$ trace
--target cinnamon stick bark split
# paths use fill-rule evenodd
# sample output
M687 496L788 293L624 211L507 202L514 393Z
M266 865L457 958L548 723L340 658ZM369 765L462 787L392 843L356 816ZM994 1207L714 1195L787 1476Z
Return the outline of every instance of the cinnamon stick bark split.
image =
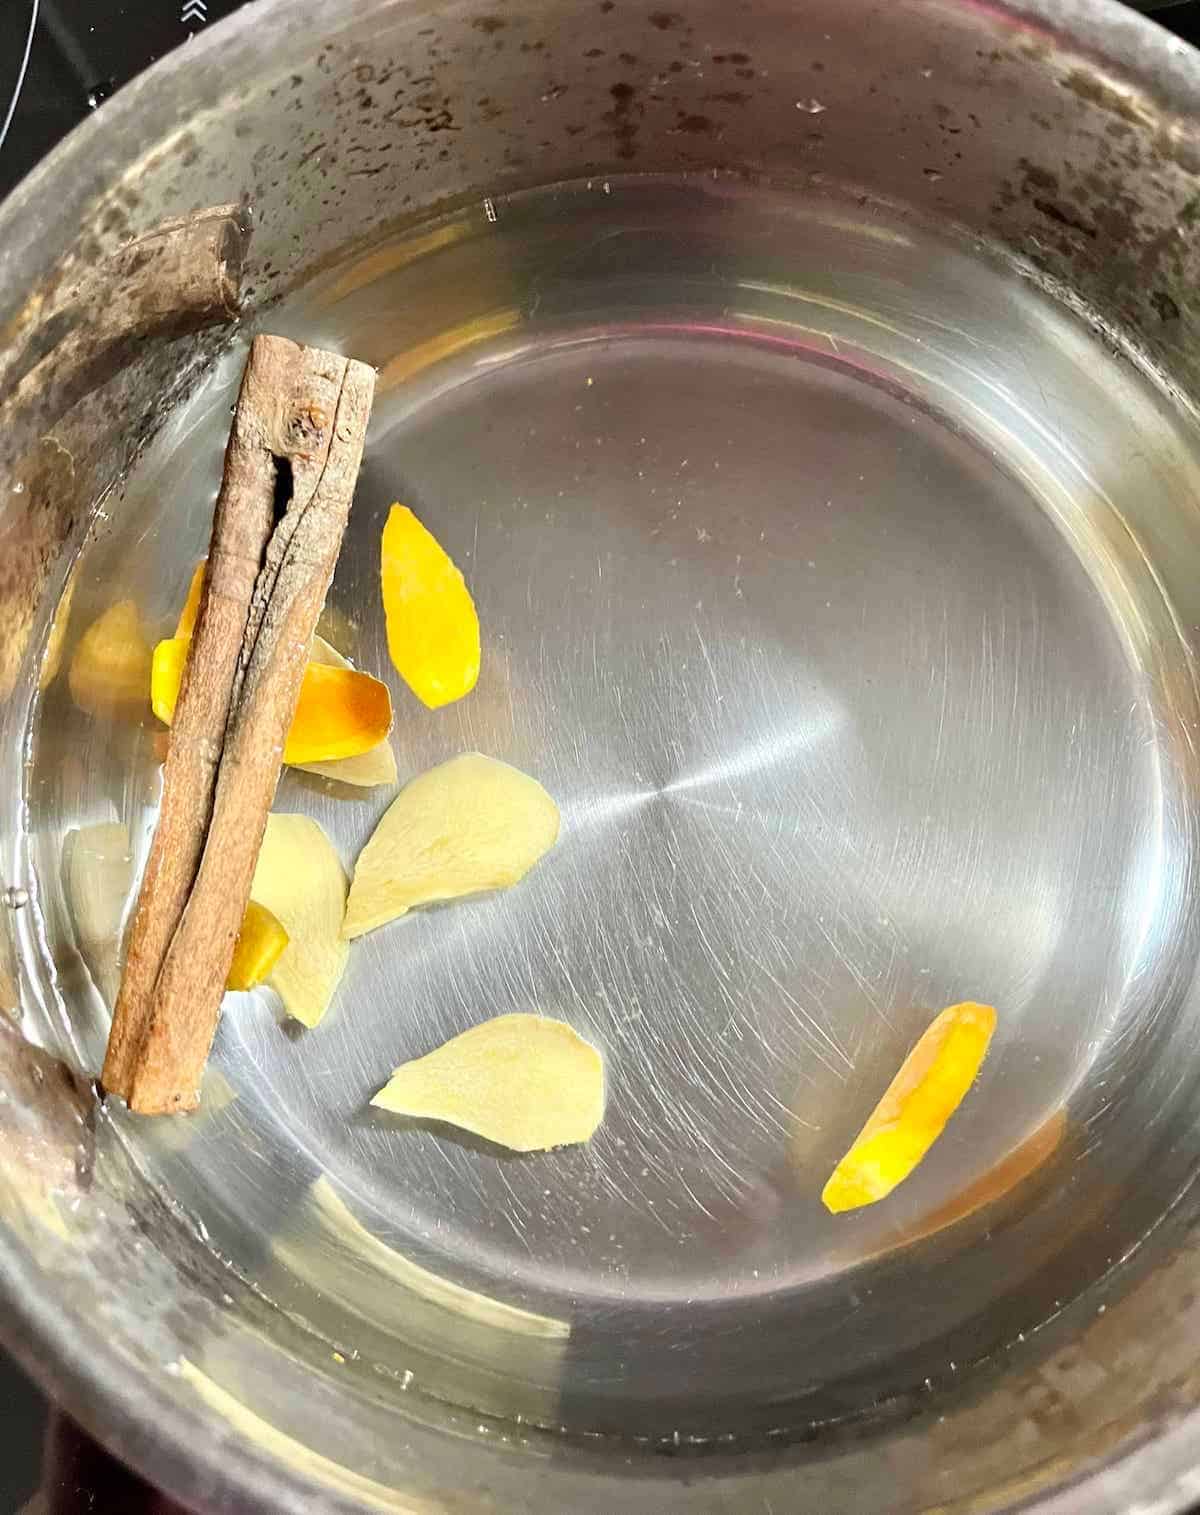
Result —
M219 499L205 592L172 728L160 820L152 853L135 920L134 933L144 916L137 955L132 938L121 995L104 1076L105 1087L124 1094L132 1110L147 1114L189 1110L198 1104L200 1079L216 1026L227 973L279 773L284 742L295 708L310 641L335 566L359 468L374 389L374 371L365 365L277 338L259 337L251 349L226 465L226 484L236 447L244 439L252 453L234 468L236 479ZM229 555L235 530L258 532L267 513L252 587L202 646L204 622L221 558ZM226 713L193 693L230 670ZM291 490L286 509L272 529L276 495L290 476ZM176 785L168 787L176 745L181 747ZM197 705L192 725L182 726L189 700Z

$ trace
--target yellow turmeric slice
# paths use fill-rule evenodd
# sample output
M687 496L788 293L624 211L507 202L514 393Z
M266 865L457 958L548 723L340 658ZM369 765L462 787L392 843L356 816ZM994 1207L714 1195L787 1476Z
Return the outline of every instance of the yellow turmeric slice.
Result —
M392 720L390 695L386 685L357 670L310 663L306 667L297 706L285 744L283 762L293 764L327 761L360 754L376 746L389 732ZM151 702L155 715L168 726L172 720L190 644L188 639L174 638L161 641L154 650L151 674Z
M161 641L154 647L151 669L150 692L153 712L159 720L169 725L172 721L182 682L182 676L190 644L189 639L175 638Z
M132 600L123 600L111 606L84 632L74 652L68 671L68 686L76 706L93 715L137 715L144 711L151 656L150 647L142 628L138 607Z
M394 666L413 692L430 708L438 708L461 698L475 687L480 667L480 632L477 612L461 572L433 536L406 506L393 504L382 535L381 578L389 651Z
M193 573L184 605L180 613L174 634L175 638L188 639L193 635L198 614L205 576L207 560L201 559Z
M971 1086L986 1055L996 1023L996 1011L989 1006L966 1002L942 1011L911 1050L891 1084L826 1184L821 1199L831 1214L866 1206L883 1198L912 1173L935 1142Z
M266 980L289 944L289 935L277 917L262 904L250 899L246 906L226 982L227 989L241 991L252 989Z

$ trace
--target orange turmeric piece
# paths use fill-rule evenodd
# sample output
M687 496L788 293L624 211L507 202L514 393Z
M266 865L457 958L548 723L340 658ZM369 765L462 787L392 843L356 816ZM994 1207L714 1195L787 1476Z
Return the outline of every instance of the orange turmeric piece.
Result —
M944 1129L974 1081L986 1055L996 1024L996 1011L990 1006L967 1002L943 1010L916 1043L876 1107L825 1185L821 1200L832 1214L871 1205L886 1196L915 1170Z
M381 579L389 652L395 668L416 696L429 708L438 708L465 696L475 687L480 667L480 629L476 609L463 575L434 537L407 507L394 503L381 538Z
M284 747L283 761L288 764L320 762L358 755L373 748L387 735L392 723L391 697L386 685L358 670L310 663L306 666L296 710ZM170 638L159 643L154 649L151 676L151 702L155 715L167 725L172 722L190 644L187 638Z
M266 980L289 944L289 934L276 916L263 905L250 899L246 906L226 982L227 989L241 991L251 990Z
M290 765L331 762L364 754L384 742L392 725L391 695L383 683L355 670L335 655L311 659L307 665L297 710L285 747L284 762ZM189 641L194 629L204 586L206 563L203 559L194 570L173 637L155 648L151 684L151 702L157 717L170 725L178 694Z

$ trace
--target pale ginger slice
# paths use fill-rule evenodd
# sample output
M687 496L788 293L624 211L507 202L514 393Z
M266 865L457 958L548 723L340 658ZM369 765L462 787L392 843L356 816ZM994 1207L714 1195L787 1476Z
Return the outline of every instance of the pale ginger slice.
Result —
M267 980L278 992L289 1015L308 1027L315 1027L325 1014L345 967L349 949L340 935L348 882L339 857L321 827L308 817L292 814L270 814L250 891L251 900L265 907L279 920L290 939Z
M518 882L555 842L560 828L558 806L538 782L508 764L471 752L429 770L407 784L385 813L356 863L343 929L346 938L354 938L406 913L413 907L508 887Z
M605 1101L603 1065L600 1053L565 1023L536 1015L515 1013L499 1016L461 1033L432 1052L399 1067L385 1087L371 1100L373 1105L401 1115L445 1122L517 1152L538 1151L588 1141L602 1121Z
M393 786L397 783L398 773L396 761L389 737L385 737L378 745L358 755L332 760L292 765L301 771L335 780L358 787ZM309 653L309 662L346 669L352 668L353 664L345 658L328 642L318 635L313 638Z
M49 629L38 680L39 691L44 692L56 678L61 666L62 658L79 569L78 560L67 578Z
M134 866L129 829L121 822L101 822L68 831L63 848L63 873L64 893L75 932L78 949L107 1007L114 1006L120 981L121 926L133 886Z
M144 632L138 607L131 599L113 604L85 630L76 647L68 671L68 687L76 705L89 714L138 718L146 710L151 668L152 651Z
M370 1230L324 1174L315 1178L307 1194L288 1206L282 1225L271 1236L271 1255L293 1274L300 1273L313 1288L340 1294L354 1314L378 1331L405 1332L411 1340L423 1304L450 1313L470 1324L562 1346L571 1338L571 1321L537 1313L465 1286L424 1267ZM353 1300L346 1300L344 1282L348 1272L354 1276ZM411 1515L438 1515L427 1509ZM170 1127L187 1126L187 1122L168 1123Z

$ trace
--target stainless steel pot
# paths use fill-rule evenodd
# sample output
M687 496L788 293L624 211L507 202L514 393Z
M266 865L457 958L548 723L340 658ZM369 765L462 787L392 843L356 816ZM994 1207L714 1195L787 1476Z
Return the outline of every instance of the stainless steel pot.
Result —
M1200 59L1148 22L1112 4L1046 0L1018 7L924 0L640 6L259 0L138 79L69 139L0 209L0 317L5 335L0 491L6 1025L0 1025L0 1256L6 1342L81 1422L164 1488L203 1509L450 1511L1180 1511L1200 1497L1196 1173L1196 627L1200 625L1196 310ZM227 1010L200 1117L143 1124L96 1108L86 1083L102 1049L120 922L77 889L81 872L125 900L154 814L152 722L102 719L73 701L68 668L83 625L118 598L166 624L204 540L232 384L248 332L266 326L341 344L381 366L381 392L352 530L329 604L356 658L384 665L373 559L380 511L399 492L418 503L469 569L490 640L479 692L437 721L404 710L403 769L477 745L539 773L564 805L566 842L523 890L367 939L329 1023L297 1040L262 995ZM363 1113L389 1066L488 1012L538 1006L568 1015L606 1049L610 1115L592 1147L519 1163ZM965 996L995 1001L1002 1025L982 1080L927 1164L883 1206L837 1223L815 1203L821 1180L933 1008ZM318 815L350 858L381 806L291 775L279 805ZM180 217L211 278L178 278Z

